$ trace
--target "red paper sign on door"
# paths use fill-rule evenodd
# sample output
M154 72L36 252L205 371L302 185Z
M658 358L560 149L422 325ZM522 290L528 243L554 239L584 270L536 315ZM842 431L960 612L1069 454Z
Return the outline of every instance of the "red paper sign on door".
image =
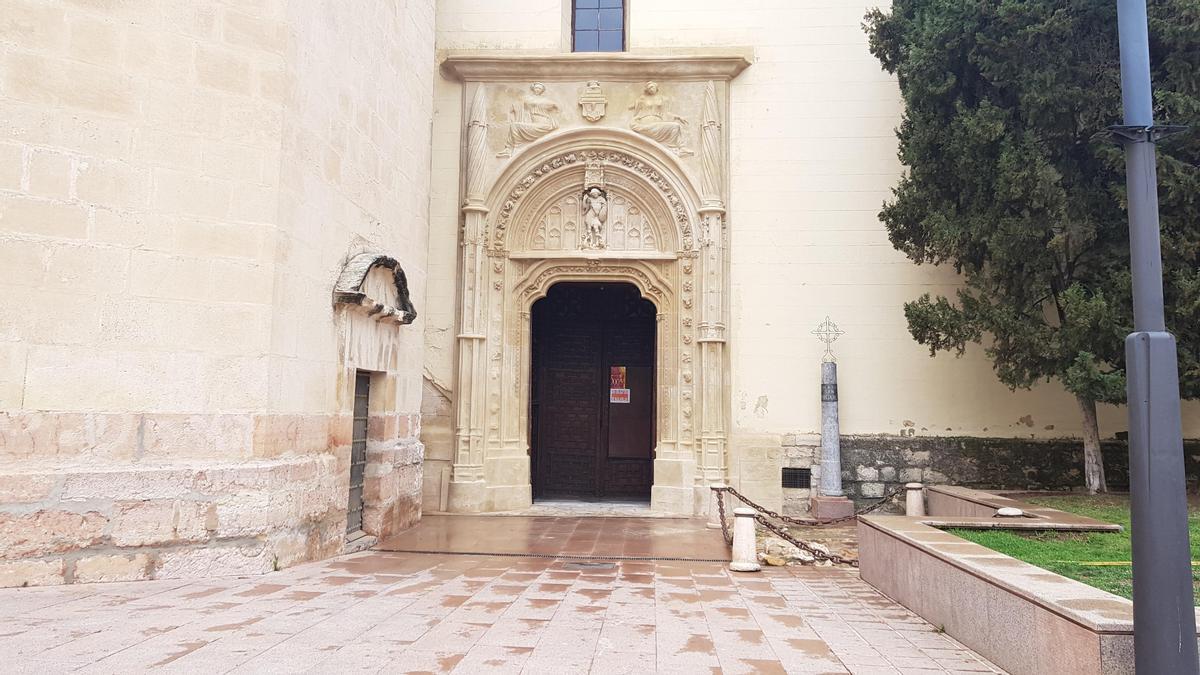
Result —
M630 391L627 387L626 372L626 366L610 366L610 403L630 403Z

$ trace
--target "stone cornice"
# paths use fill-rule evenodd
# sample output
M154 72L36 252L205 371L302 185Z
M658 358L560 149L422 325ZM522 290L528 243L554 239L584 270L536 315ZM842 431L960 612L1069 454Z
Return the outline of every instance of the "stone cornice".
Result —
M442 52L441 70L446 77L460 81L555 80L569 81L589 79L635 81L649 79L678 80L731 80L752 63L753 49L746 47L705 50L658 50L647 52L575 53L518 52L494 50L457 50Z

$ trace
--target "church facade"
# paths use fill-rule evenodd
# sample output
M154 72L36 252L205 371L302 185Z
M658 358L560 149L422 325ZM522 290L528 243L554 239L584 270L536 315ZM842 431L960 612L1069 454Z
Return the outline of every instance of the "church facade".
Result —
M804 513L819 475L820 365L828 346L817 327L836 323L845 479L854 497L879 497L889 485L911 480L1057 487L1072 484L1080 416L1071 397L1052 384L1012 393L997 382L980 350L934 359L908 335L901 305L921 294L954 288L953 271L913 265L891 247L876 214L901 172L893 132L902 112L896 85L868 52L860 22L868 6L818 2L685 3L675 0L375 0L355 3L256 0L118 4L6 0L0 48L0 586L263 572L361 547L413 524L423 512L512 512L546 499L643 501L654 513L706 514L710 484L728 483L769 507ZM1124 409L1101 410L1104 436L1124 430ZM1200 436L1200 414L1187 407L1184 435Z

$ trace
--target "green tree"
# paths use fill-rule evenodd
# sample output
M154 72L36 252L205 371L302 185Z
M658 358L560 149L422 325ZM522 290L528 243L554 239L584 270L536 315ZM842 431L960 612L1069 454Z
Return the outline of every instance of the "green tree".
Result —
M1095 403L1123 401L1125 393L1123 339L1132 326L1123 151L1104 132L1122 118L1115 0L895 0L890 13L874 9L864 19L871 51L898 80L906 109L897 132L905 174L880 214L894 246L916 263L953 265L964 282L954 298L924 296L904 306L912 337L932 351L963 351L969 342L983 345L1000 380L1014 390L1055 378L1076 397L1083 417L1086 486L1091 492L1106 490ZM1168 326L1179 340L1182 394L1189 399L1200 394L1200 136L1194 129L1159 143L1159 171ZM1152 68L1157 124L1200 122L1200 4L1195 0L1150 0L1149 5Z

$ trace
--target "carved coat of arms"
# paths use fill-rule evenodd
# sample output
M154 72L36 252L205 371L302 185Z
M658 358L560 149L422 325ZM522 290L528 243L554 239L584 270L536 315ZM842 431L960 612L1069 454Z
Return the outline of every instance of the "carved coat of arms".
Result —
M598 81L589 81L586 86L579 99L579 103L583 117L590 122L596 122L603 118L606 113L606 109L607 99Z

